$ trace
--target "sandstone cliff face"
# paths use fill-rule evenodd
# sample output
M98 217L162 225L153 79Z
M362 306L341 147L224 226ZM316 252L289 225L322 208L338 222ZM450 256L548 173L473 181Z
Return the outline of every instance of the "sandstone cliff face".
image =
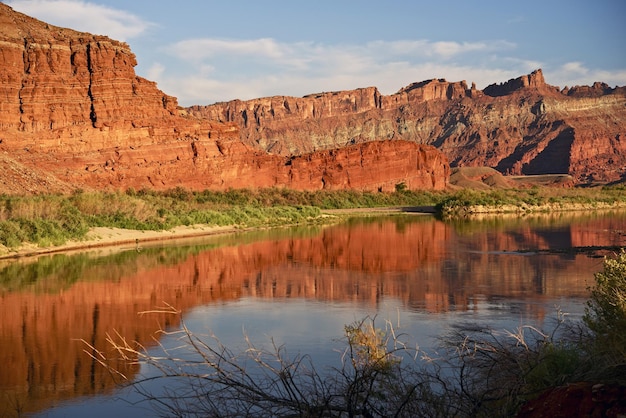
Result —
M606 182L626 180L626 87L612 88L603 83L562 89L546 84L541 69L530 74L479 90L473 85L469 89L465 82L448 82L444 80L432 80L412 84L389 96L382 95L373 87L359 90L317 94L298 98L280 96L246 101L234 101L190 108L190 113L207 119L236 123L240 129L240 138L251 146L281 155L305 153L324 148L332 148L384 138L402 139L414 142L433 145L446 154L452 166L490 166L505 174L570 174L579 182Z
M318 152L302 156L290 158L287 163L288 178L280 183L292 188L305 190L326 189L332 190L353 189L388 192L396 190L396 185L402 184L412 190L442 190L446 188L450 175L450 170L448 162L444 155L431 146L417 144L406 141L379 141L348 146L343 148L324 152Z
M346 187L373 190L391 188L390 184L403 182L410 187L443 188L447 183L447 161L438 151L409 144L394 143L308 156L293 160L270 154L240 142L237 124L199 118L178 107L176 99L161 92L154 83L137 76L133 70L137 60L128 45L108 38L52 26L14 11L0 2L0 154L0 192L9 193L68 191L74 188L147 188L165 189L180 186L192 189L254 188L271 186L310 189ZM367 106L375 98L363 95L345 103L342 111ZM311 109L311 118L333 113L331 109ZM364 156L353 163L345 160L348 155ZM391 161L404 158L405 154L408 159L396 167Z
M157 89L155 84L135 75L136 60L128 45L108 38L51 26L11 10L8 6L0 4L1 83L0 90L2 97L0 123L4 137L3 146L34 145L38 148L58 147L61 139L64 146L80 151L92 149L96 146L127 145L129 141L139 143L150 136L152 143L167 137L175 130L172 121L179 118L176 99L166 95ZM177 121L185 130L183 134L200 134L207 126L185 124ZM44 141L33 141L33 138L44 138Z
M612 88L602 83L561 89L546 84L541 70L480 90L465 83L435 79L411 84L390 96L381 95L374 86L350 91L319 93L299 98L279 96L180 109L175 98L160 92L154 83L134 75L135 57L126 44L108 38L51 26L16 12L0 2L0 173L0 192L15 193L70 190L74 188L168 188L179 186L195 189L281 186L308 189L349 187L372 190L389 190L393 181L413 187L445 187L447 179L432 180L432 176L447 175L446 160L455 167L489 166L505 174L570 174L579 182L606 182L626 180L626 87ZM399 140L435 146L445 157L428 148L414 148ZM391 160L402 161L404 153L422 155L419 165L415 157L396 166ZM389 156L360 159L375 149ZM361 145L373 141L383 141L372 149ZM409 166L418 167L416 172L407 171Z
M382 96L375 87L371 87L348 91L323 93L308 95L302 98L279 96L242 101L238 100L207 106L193 106L188 109L189 113L208 120L235 123L239 128L240 138L249 145L280 155L298 155L318 150L343 147L347 145L375 140L400 138L413 140L418 138L417 142L426 143L431 132L422 132L420 138L403 137L403 132L409 130L405 122L392 121L390 112L398 111L403 112L427 102L457 99L477 93L475 89L468 90L465 82L451 83L441 80L429 80L408 86L392 96ZM435 129L439 121L433 120L433 125L429 129Z

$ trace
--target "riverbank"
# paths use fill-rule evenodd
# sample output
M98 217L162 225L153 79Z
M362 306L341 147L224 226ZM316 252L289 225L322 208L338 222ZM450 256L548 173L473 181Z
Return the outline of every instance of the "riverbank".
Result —
M227 234L271 227L273 226L250 226L234 225L220 226L204 224L197 224L188 226L178 226L165 230L142 230L113 227L92 227L82 240L70 240L60 245L39 246L31 243L24 243L17 247L9 248L0 244L0 260L19 259L51 254L79 252L91 249L121 247L125 250L132 248L140 249L141 245L160 242ZM535 207L531 210L512 206L498 207L478 206L469 206L455 215L478 220L486 217L503 216L518 216L532 214L559 212L603 211L617 209L622 210L626 209L626 205L621 202L610 204L571 204L545 205L541 207ZM395 206L393 207L371 207L321 210L318 217L309 221L316 223L333 223L349 217L362 216L375 216L401 214L420 215L435 215L437 211L435 206Z
M436 193L403 190L392 193L377 193L353 191L334 191L302 192L284 189L211 191L197 192L175 189L164 192L129 190L125 192L78 192L71 195L0 196L0 260L118 245L135 245L139 243L205 236L247 230L283 226L336 222L349 216L367 216L397 213L414 214L438 214L445 218L467 218L472 219L497 215L526 216L530 214L571 211L593 211L626 208L626 189L623 185L588 189L568 189L540 187L526 189L458 190Z
M132 245L138 248L141 244L155 242L232 233L243 230L234 226L222 226L194 225L192 226L181 226L166 230L157 231L125 229L110 227L99 227L91 228L85 239L80 241L72 240L60 245L40 247L34 244L26 243L16 248L8 248L0 245L0 260L24 258L57 253L67 253L98 248L123 246L127 247Z

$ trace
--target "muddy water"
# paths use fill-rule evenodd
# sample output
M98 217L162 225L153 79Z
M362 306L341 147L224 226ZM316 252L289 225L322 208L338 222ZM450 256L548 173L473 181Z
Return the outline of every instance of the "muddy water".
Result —
M396 216L354 219L341 225L283 229L170 243L165 246L103 250L4 263L0 272L0 416L17 416L21 413L39 413L43 416L150 416L150 412L118 400L133 395L117 390L113 377L84 351L111 353L106 335L114 335L152 347L160 329L178 329L180 317L161 313L140 314L168 305L178 308L187 325L216 333L226 343L241 341L242 329L253 338L273 337L292 349L330 357L345 325L368 314L397 320L406 332L423 337L422 344L430 344L436 335L456 321L489 321L506 327L522 322L543 325L555 314L555 305L577 317L582 313L594 272L602 268L602 256L626 244L626 213L609 212L582 216L562 214L528 218L492 218L482 221L445 223L428 216ZM132 377L141 372L139 368L119 360L112 365Z

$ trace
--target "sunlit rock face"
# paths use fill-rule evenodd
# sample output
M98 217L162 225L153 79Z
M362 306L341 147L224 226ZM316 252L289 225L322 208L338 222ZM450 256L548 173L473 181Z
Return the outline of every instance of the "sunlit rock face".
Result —
M435 146L446 155L452 166L491 166L506 174L571 174L579 182L609 182L626 179L626 87L611 88L604 83L560 89L546 83L542 71L538 70L503 83L490 85L481 91L463 81L430 80L412 84L391 95L381 95L375 87L311 95L300 98L280 96L243 101L237 100L205 106L192 106L188 112L208 119L237 123L241 140L253 146L281 155L306 153L323 148L335 148L350 144L382 139L401 139Z
M579 182L609 182L624 179L626 167L626 87L612 88L603 83L559 89L546 83L541 70L480 90L465 83L435 79L413 83L390 95L381 95L375 87L315 94L300 98L279 96L180 109L175 98L160 91L155 83L135 75L136 58L128 45L109 38L56 27L13 11L10 7L0 3L0 116L0 191L7 193L67 191L77 188L141 188L166 189L178 186L194 189L285 187L313 190L321 188L351 188L363 190L389 190L392 184L404 183L410 188L439 189L448 182L446 166L491 166L506 174L570 174ZM418 152L427 157L407 172L405 167L396 170L388 161ZM377 147L387 158L358 159ZM428 148L410 149L403 141L435 147L443 156ZM372 148L357 148L368 141L381 143ZM347 171L342 161L357 156ZM306 163L293 164L295 157Z
M190 189L209 189L287 187L305 190L329 189L388 190L403 182L408 188L441 189L447 184L449 174L447 159L433 148L398 142L344 149L332 154L311 152L296 159L273 155L240 141L238 124L198 117L179 107L176 99L160 91L155 83L135 75L136 58L127 44L107 38L53 26L16 12L4 4L0 4L0 149L0 191L7 193L66 191L76 188L118 189L135 188L167 189L180 186ZM390 163L399 160L399 167Z

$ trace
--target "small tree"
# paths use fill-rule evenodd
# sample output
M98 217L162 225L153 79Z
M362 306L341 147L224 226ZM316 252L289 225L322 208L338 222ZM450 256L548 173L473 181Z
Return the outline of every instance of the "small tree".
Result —
M395 190L397 193L401 193L407 191L407 186L405 182L400 182L395 185Z

